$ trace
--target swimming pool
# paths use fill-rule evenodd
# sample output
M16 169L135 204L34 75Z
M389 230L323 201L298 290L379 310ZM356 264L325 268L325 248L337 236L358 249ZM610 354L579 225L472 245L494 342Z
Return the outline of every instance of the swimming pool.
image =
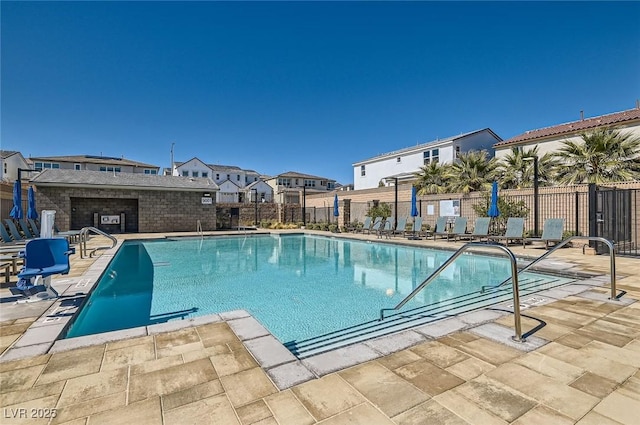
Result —
M452 255L452 251L297 234L293 235L260 235L249 237L218 237L206 239L171 239L125 242L114 258L67 332L66 338L130 328L203 315L241 309L247 310L283 343L302 340L376 319L381 308L393 307ZM464 253L430 285L405 306L404 310L410 310L479 291L483 285L497 285L510 275L510 265L508 259ZM527 273L528 277L542 283L553 281L555 286L571 279Z

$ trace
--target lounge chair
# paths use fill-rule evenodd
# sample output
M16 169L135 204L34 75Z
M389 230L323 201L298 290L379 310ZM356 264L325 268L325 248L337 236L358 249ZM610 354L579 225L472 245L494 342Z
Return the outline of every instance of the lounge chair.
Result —
M373 222L373 223L369 229L366 229L369 235L370 234L373 232L378 233L383 223L383 217L376 217Z
M442 216L437 218L437 220L432 234L434 239L435 240L436 240L436 236L446 236L448 239L449 233L449 232L447 228L447 217Z
M3 244L14 244L16 241L15 242L9 233L8 233L7 229L4 224L0 223L0 239L2 240Z
M527 238L523 239L523 247L526 247L527 242L541 241L545 241L545 249L549 249L549 242L557 243L562 241L563 237L564 225L564 219L546 219L543 225L543 231L541 237L537 238Z
M40 231L37 222L33 219L28 219L28 223L30 224L33 234L34 232L35 237L40 237Z
M468 219L465 217L456 217L454 223L453 229L447 236L448 242L452 237L455 242L459 238L467 236L466 230Z
M524 240L524 218L518 217L508 217L507 222L506 229L504 235L498 235L490 236L488 240L498 241L504 240L506 245L508 245L510 241L517 241Z
M414 216L413 226L411 232L405 232L405 234L409 233L411 234L407 237L410 239L419 239L422 228L422 221L423 221L422 217L418 216L416 216L415 218Z
M472 241L477 237L481 242L483 238L489 238L489 229L491 221L491 217L480 217L476 219L473 231L466 236Z
M354 233L363 232L371 227L371 217L367 217L369 216L365 217L362 227L358 226L354 229Z
M392 235L395 234L400 234L405 235L407 231L406 230L407 218L405 217L401 217L403 218L398 218L396 227L393 230Z
M26 239L31 239L37 236L33 234L32 234L31 230L28 225L25 219L19 219L18 222L20 229L25 236Z
M8 228L10 233L13 240L13 242L19 242L26 241L26 239L18 229L12 219L6 219L4 220Z
M391 220L387 219L380 226L377 232L377 234L378 238L382 238L382 236L386 236L386 238L388 238L392 235L393 231L393 223Z

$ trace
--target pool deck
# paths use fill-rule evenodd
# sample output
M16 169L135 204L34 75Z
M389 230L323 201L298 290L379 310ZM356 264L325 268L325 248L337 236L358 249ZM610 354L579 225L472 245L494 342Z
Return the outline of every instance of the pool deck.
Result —
M187 323L188 327L156 326L112 338L86 337L77 349L62 341L51 346L48 334L62 327L76 306L71 295L63 309L50 300L15 306L6 283L0 286L0 423L139 424L346 424L380 425L387 424L636 424L640 408L640 302L640 259L617 257L618 292L627 291L619 302L609 300L608 276L591 279L592 284L544 293L522 310L522 325L528 344L512 343L513 315L506 312L478 312L443 320L438 324L318 356L312 360L281 359L288 357L255 320L240 310ZM55 283L62 292L83 295L106 266L112 253L105 251L90 260L72 256L72 271ZM547 261L547 267L609 275L609 256L584 255L580 246L557 250ZM398 237L382 241L374 235L346 234L350 238L456 249L462 242L411 240ZM539 242L532 247L509 246L517 256L538 256L546 251ZM117 239L158 238L159 234L121 236Z

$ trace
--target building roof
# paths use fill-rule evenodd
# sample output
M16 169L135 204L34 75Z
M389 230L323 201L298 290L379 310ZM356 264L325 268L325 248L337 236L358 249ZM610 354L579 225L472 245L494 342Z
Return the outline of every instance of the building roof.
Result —
M578 133L604 126L613 126L623 124L631 121L640 120L640 107L632 109L605 115L580 120L529 131L501 142L495 144L494 146L503 146L528 141L546 138L554 136L560 136Z
M0 150L0 157L1 159L5 159L10 157L16 154L20 154L19 153L18 151Z
M60 156L38 157L31 157L28 159L32 161L62 162L87 163L130 166L148 168L160 168L158 166L135 161L121 157L111 157L99 155L73 155L69 156Z
M401 149L381 154L364 160L358 161L352 164L354 166L389 157L433 147L436 145L444 144L473 135L474 134L486 131L493 135L497 140L502 141L500 137L489 128L485 128L449 137L442 139L437 139L432 141Z
M197 191L212 191L219 190L218 186L208 178L197 178L174 176L151 175L134 173L116 173L96 171L86 171L59 169L46 169L30 180L37 186L95 187L106 188L130 188L154 190Z
M335 182L335 180L324 177L315 176L301 173L292 171L287 172L276 175L268 179L283 178L301 178L306 179L325 180L329 182Z

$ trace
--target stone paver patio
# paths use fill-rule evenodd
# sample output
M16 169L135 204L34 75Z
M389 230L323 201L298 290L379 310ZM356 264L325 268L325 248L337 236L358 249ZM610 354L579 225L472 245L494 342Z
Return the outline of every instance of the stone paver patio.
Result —
M251 351L251 340L238 335L226 320L174 330L12 360L0 359L0 424L61 424L284 424L509 424L636 424L640 413L640 302L640 259L617 258L618 291L626 291L625 302L607 300L608 286L597 287L523 310L523 331L546 342L540 347L525 352L511 343L487 336L492 327L513 329L513 315L499 315L490 323L437 337L425 337L407 348L291 386L274 381ZM11 348L46 309L48 304L23 306L22 316L8 319L0 303L0 352ZM609 257L583 255L579 248L560 249L554 258L579 269L608 275ZM83 260L73 257L71 278L81 276L91 267L95 259ZM544 250L515 249L516 254L541 255ZM460 244L440 242L443 246L454 247ZM8 297L6 286L1 291L2 298ZM432 242L414 241L418 244L437 245Z

